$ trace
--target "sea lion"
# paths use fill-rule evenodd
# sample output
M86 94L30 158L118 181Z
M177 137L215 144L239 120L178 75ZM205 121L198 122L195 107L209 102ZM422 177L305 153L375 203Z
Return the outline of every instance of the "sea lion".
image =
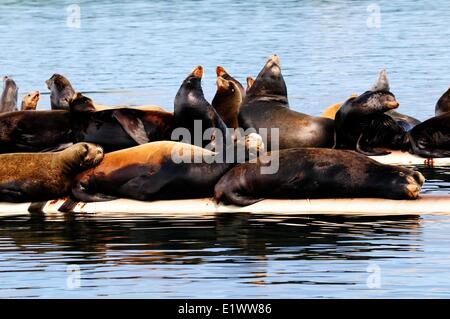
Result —
M75 198L85 202L109 200L115 197L122 197L140 200L173 199L212 196L215 184L223 174L238 162L242 162L258 155L264 148L261 137L256 134L251 134L235 143L227 145L223 152L217 153L194 145L171 141L159 141L107 154L100 165L84 172L77 176L73 185L72 192ZM245 147L245 158L238 157L237 147ZM232 148L233 161L220 161L230 154ZM184 162L177 159L182 157L189 160Z
M220 133L222 138L222 142L226 144L228 132L225 124L217 112L205 98L203 92L201 85L201 81L203 74L203 68L198 66L185 78L177 93L174 102L174 128L184 128L188 130L191 136L189 143L204 147L210 144L217 145L218 141L215 140L215 136ZM207 129L213 130L210 142L201 136L201 141L195 138L198 133L204 134ZM197 127L201 123L201 128ZM187 142L185 138L183 141Z
M418 197L424 178L421 173L405 168L381 164L365 156L352 151L310 148L302 149L288 149L273 152L259 157L256 163L245 163L237 165L225 174L215 186L215 200L222 203L244 206L253 204L265 198L287 198L291 199L304 198L373 197L396 199L414 199ZM279 162L279 170L273 174L261 174L261 167L268 165L272 156L278 156Z
M21 107L21 111L32 111L36 110L40 97L40 92L38 91L32 91L34 92L30 92L23 97Z
M57 198L68 195L70 191L73 179L77 174L98 164L103 159L103 151L98 146L86 143L79 143L63 151L55 153L41 153L37 154L27 153L8 154L0 155L0 201L16 202L37 201L43 201Z
M127 148L157 140L170 140L171 134L173 127L173 114L165 111L147 111L131 108L110 109L101 111L97 111L95 105L91 99L85 96L80 93L76 93L69 103L71 116L71 126L74 138L74 142L88 142L98 144L102 146L106 152Z
M394 110L390 110L384 113L388 115L397 122L400 126L402 126L405 131L409 131L417 124L422 123L418 119L398 112ZM343 103L337 103L332 105L328 107L322 112L321 116L326 118L335 119L336 114L337 112L345 102ZM386 70L381 70L379 74L379 80L375 84L370 90L373 91L377 91L379 87L383 84L389 89L389 82L388 82ZM351 98L359 96L355 92L345 101L347 101Z
M334 124L332 120L324 118L310 116L305 114L293 111L289 107L286 85L282 75L278 56L273 54L268 60L247 93L242 104L238 115L240 127L247 130L252 128L258 131L262 128L279 128L279 149L299 147L332 147L334 143ZM269 129L266 146L268 150L272 150L271 131Z
M405 147L407 147L411 153L427 158L435 158L450 157L450 112L445 112L448 95L450 90L447 90L437 103L436 111L439 115L433 117L417 125L410 131L408 133L405 138Z
M45 81L48 88L51 92L50 96L51 104L51 110L69 110L69 104L71 100L76 93L69 80L65 77L59 74L53 74L51 78Z
M384 113L388 111L396 108L400 105L396 100L394 95L389 90L389 85L384 72L379 75L378 80L372 88L368 91L355 98L351 98L345 102L336 114L335 122L336 138L335 148L355 150L366 155L383 155L391 153L385 149L401 149L405 133L405 129L389 116Z
M217 112L225 123L227 127L235 129L239 127L238 119L238 115L239 107L242 101L242 96L239 90L240 90L237 84L231 80L227 80L218 75L216 85L217 83L217 90L215 95L212 101L212 105Z
M3 79L3 90L2 94L0 98L0 113L10 112L14 111L18 111L17 110L18 88L16 84L13 79L7 76L6 75Z
M241 83L233 77L221 66L217 66L216 69L216 73L217 77L221 77L226 80L233 82L239 89L239 91L241 95L241 100L243 100L246 94L246 91Z
M0 114L0 153L27 152L37 152L47 150L54 150L73 142L70 115L69 111L22 111Z
M436 104L435 109L435 116L437 116L441 115L450 111L450 87L440 98Z

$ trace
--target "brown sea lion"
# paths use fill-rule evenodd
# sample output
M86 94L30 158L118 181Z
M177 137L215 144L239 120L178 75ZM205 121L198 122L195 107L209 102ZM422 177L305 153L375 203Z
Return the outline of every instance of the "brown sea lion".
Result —
M38 91L32 91L34 92L30 92L23 97L21 107L21 111L32 111L36 110L40 97L40 92Z
M265 198L281 198L296 199L300 198L375 197L394 199L414 199L418 197L424 178L421 173L405 168L381 164L365 156L352 151L312 148L290 149L277 151L260 156L256 163L245 163L237 165L225 174L215 186L215 200L222 203L244 206L253 204ZM273 174L262 174L261 167L269 165L274 155L279 161L279 169Z
M242 97L237 84L231 80L227 80L218 75L216 85L217 83L217 90L211 104L215 109L225 123L227 127L236 129L239 126L238 121L238 115L239 107L242 101Z
M39 201L43 201L57 198L68 195L70 191L73 179L77 174L86 169L96 166L103 159L103 151L98 146L86 143L79 143L62 151L54 153L21 153L0 155L0 201L16 202Z
M50 96L51 104L51 110L69 110L69 104L71 100L76 93L69 80L65 77L59 74L53 74L51 78L45 81L48 88L51 92Z
M7 76L6 75L3 79L3 91L0 98L0 113L10 112L15 111L17 111L18 88L16 84L13 79Z
M332 120L324 118L311 116L291 110L289 107L286 85L282 76L279 59L277 55L273 55L266 63L247 93L245 98L241 105L239 113L239 125L244 129L254 129L258 132L263 128L271 129L272 128L279 129L279 149L298 147L332 147L334 143L334 124ZM269 129L267 139L267 149L272 150L271 131Z
M106 152L127 148L153 141L164 140L170 140L173 127L173 114L165 111L147 111L131 108L122 108L97 111L94 102L89 98L78 92L70 102L71 126L73 134L74 142L88 142L98 144L102 146Z
M252 134L234 144L224 147L224 151L216 153L190 144L171 141L160 141L106 154L104 159L100 165L84 172L76 177L72 190L73 195L79 200L87 202L109 200L116 196L141 200L172 199L212 196L215 184L223 174L237 163L256 156L264 147L260 136L256 134ZM238 146L244 149L243 157L239 157ZM232 161L223 160L231 155Z
M240 82L233 77L221 66L217 66L216 69L216 73L217 77L221 77L226 80L233 82L238 88L241 95L241 100L243 100L246 94L246 91Z

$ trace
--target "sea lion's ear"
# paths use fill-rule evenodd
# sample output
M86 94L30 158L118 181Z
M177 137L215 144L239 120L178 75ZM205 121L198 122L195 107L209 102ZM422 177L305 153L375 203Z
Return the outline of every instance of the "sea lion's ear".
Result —
M377 80L371 88L370 91L390 91L390 87L389 82L387 77L387 73L385 69L382 69L379 73L378 79Z

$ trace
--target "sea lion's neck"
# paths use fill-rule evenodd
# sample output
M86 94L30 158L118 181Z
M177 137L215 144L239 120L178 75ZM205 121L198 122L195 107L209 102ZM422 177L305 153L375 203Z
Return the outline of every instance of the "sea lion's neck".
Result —
M68 175L75 175L82 171L83 169L80 159L81 159L81 154L79 154L79 152L69 148L60 152L59 151L57 162L61 163L63 172Z
M266 104L272 103L276 103L280 105L282 105L289 108L289 104L287 96L273 95L263 95L261 96L248 96L245 98L245 102L243 104L253 103L257 102L258 103L268 103Z

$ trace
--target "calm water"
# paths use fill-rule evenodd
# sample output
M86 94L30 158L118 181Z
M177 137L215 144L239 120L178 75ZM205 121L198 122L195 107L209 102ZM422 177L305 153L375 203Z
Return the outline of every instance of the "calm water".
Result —
M81 28L70 27L70 12L65 10L73 1L5 1L0 3L0 75L8 74L15 79L22 93L37 89L47 92L43 81L56 72L67 75L77 90L85 92L100 103L158 104L173 109L173 98L182 80L193 67L201 63L206 69L203 85L207 98L211 100L215 89L215 66L220 64L242 81L249 75L256 75L269 55L276 53L280 55L292 107L300 111L317 115L328 105L344 99L351 93L364 91L373 83L379 68L387 68L393 90L401 104L400 110L421 119L432 116L436 100L450 85L449 63L450 59L450 2L442 0L427 2L405 1L241 1L76 1L81 10ZM0 297L115 297L397 297L450 297L450 218L434 216L392 218L280 217L273 216L241 215L220 215L189 219L117 218L108 220L83 217L55 220L13 219L0 221ZM449 194L450 178L446 170L423 170L428 180L423 192ZM380 24L366 24L374 2L381 11ZM77 289L77 267L74 273L67 273L67 265L79 266L81 282ZM39 108L48 108L48 95L43 95Z

